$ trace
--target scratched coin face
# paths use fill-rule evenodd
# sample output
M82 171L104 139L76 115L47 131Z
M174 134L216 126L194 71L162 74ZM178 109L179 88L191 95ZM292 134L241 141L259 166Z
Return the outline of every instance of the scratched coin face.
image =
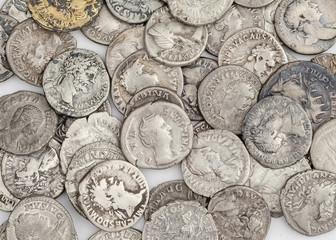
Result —
M1 8L1 12L3 12L14 18L19 22L21 22L31 17L31 15L27 6L27 0L6 0L3 4Z

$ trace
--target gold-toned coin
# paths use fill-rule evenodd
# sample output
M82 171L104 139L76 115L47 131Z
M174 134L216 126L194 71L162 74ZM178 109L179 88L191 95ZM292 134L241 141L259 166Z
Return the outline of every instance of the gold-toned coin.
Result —
M76 30L80 28L86 24L91 21L97 16L103 5L103 0L28 0L28 7L32 13L32 17L43 27L50 30L63 31L71 31Z

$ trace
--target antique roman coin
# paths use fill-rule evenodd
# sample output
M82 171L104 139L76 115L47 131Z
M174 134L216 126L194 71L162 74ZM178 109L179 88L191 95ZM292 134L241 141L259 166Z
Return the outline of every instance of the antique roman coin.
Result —
M145 50L140 50L126 58L126 59L119 64L113 75L111 85L111 93L114 104L121 113L125 112L126 105L136 93L145 88L157 86L164 87L174 91L179 95L182 95L183 85L183 77L181 67L169 67L152 60L148 55Z
M331 71L336 75L336 54L328 53L323 53L314 57L311 61L319 64L327 68Z
M95 18L96 18L103 5L103 0L52 0L54 1L46 0L27 0L28 7L32 14L32 18L37 22L44 28L55 31L73 31L79 29L86 24L90 22Z
M162 207L157 211L153 213L150 221L145 222L145 223L142 235L142 239L156 239L160 240L167 239L189 239L195 240L201 239L218 240L217 228L212 217L200 203L193 201L176 201Z
M234 64L243 67L254 73L259 77L261 82L263 83L280 67L288 61L285 51L281 45L271 34L264 30L257 28L250 28L242 30L229 38L224 44L219 52L218 61L220 66Z
M264 29L273 35L276 39L282 43L277 34L275 28L275 13L277 8L282 0L274 0L274 1L266 6L260 9L263 13L265 20L265 27Z
M2 6L0 11L14 18L19 22L22 22L27 19L31 17L31 15L27 5L27 0L6 0Z
M251 8L259 8L267 5L273 2L275 0L234 0L235 2L236 3L243 6Z
M243 121L245 116L252 106L257 102L257 98L261 87L260 79L250 71L238 66L228 65L230 66L223 66L218 68L205 77L199 88L198 96L199 108L205 120L213 128L225 129L237 134L241 134Z
M198 133L194 138L193 147L191 152L186 159L182 163L182 174L185 181L189 188L196 193L204 196L211 197L219 191L230 186L244 184L248 178L250 170L250 157L242 141L237 136L230 132L225 130L215 129Z
M192 125L186 113L180 107L175 104L166 102L149 103L141 107L134 110L126 119L123 124L121 132L121 147L128 161L138 167L144 168L161 169L170 167L182 161L190 152L192 145L193 132Z
M9 38L6 47L6 53L8 60L13 72L21 79L36 86L42 86L42 80L43 72L48 64L53 58L62 53L71 49L76 48L77 43L75 38L71 34L54 32L44 29L40 26L31 18L16 26Z
M149 188L146 180L140 170L133 165L125 161L116 161L106 161L95 166L81 181L79 185L79 193L78 200L80 205L88 219L97 227L105 231L119 231L127 228L135 224L141 217L146 207L149 196Z
M110 80L103 61L97 53L84 49L75 49L63 53L54 58L47 66L43 75L43 88L47 99L51 106L58 112L65 115L73 117L81 117L86 116L96 111L103 102L107 99L109 91Z
M12 240L45 239L47 235L49 239L55 239L78 240L73 222L70 215L62 205L53 199L43 196L34 196L32 197L28 197L22 200L13 211L9 217L6 234L8 239Z
M7 240L6 232L8 223L8 221L6 221L2 223L0 227L0 240Z
M312 136L312 129L310 121L307 115L301 106L295 101L283 96L271 96L261 100L255 105L251 109L246 116L243 125L243 137L246 146L249 152L259 163L265 167L274 168L283 168L294 164L301 159L304 155L308 153L311 144Z
M145 47L150 57L157 61L170 66L185 66L191 64L200 57L205 48L208 36L206 26L201 26L197 27L184 24L175 19L169 12L168 7L162 7L153 13L146 25L145 34Z
M210 200L208 208L209 213L211 214L216 224L218 231L218 239L228 240L239 239L246 239L263 240L265 239L270 226L271 219L270 212L265 201L259 193L252 189L244 186L234 186L225 189L219 192Z
M193 126L193 129L194 135L197 135L198 133L212 129L212 128L208 123L204 121L200 121L200 122Z
M336 174L325 171L315 170L310 170L297 174L290 178L287 182L281 193L281 205L286 221L293 229L302 234L309 236L315 236L323 234L332 230L336 227L336 213L335 209L336 189Z
M90 240L109 240L107 239L116 240L142 240L142 235L140 231L134 228L128 228L120 231L112 232L100 231L95 234L88 239Z
M275 18L275 28L279 37L289 48L298 53L305 54L316 54L324 51L332 47L336 41L336 29L335 25L336 21L336 16L333 11L336 7L336 0L321 0L317 2L313 0L283 0L276 9Z

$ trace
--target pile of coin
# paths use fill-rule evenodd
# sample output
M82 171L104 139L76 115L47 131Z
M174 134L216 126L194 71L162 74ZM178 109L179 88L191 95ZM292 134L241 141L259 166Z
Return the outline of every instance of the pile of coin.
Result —
M43 88L44 95L28 91L20 91L0 97L0 210L11 211L8 221L0 227L0 240L42 239L78 239L72 219L66 209L55 200L64 190L76 211L101 230L89 240L108 239L192 239L196 240L243 239L259 240L266 238L272 217L284 216L290 227L303 235L314 236L331 231L336 227L336 109L336 55L323 53L336 43L336 0L164 0L105 0L39 0L5 0L0 13L1 48L0 81L5 81L14 74L30 84ZM181 166L183 179L163 183L150 190L146 179L139 168L165 169L178 164ZM105 62L96 52L78 48L76 40L69 32L80 29L91 40L107 46ZM290 49L300 54L321 54L308 61L297 61L290 53ZM122 122L112 115L109 95L115 107L124 117ZM145 223L142 233L132 227L144 214ZM203 57L206 49L213 57Z

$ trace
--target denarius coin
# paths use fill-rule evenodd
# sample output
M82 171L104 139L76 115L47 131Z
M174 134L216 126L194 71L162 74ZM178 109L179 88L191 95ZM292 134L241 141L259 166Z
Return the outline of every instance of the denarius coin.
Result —
M176 201L162 207L157 211L153 213L150 221L145 222L143 233L143 239L155 239L159 240L174 239L188 239L192 240L205 239L218 240L217 228L212 217L200 203L193 201Z
M261 86L259 78L251 72L239 66L235 66L223 66L218 68L205 77L199 88L198 96L199 108L204 118L211 127L228 130L236 134L241 134L243 121L245 116L250 109L257 101L257 97L259 93Z
M204 121L200 121L200 122L193 126L194 135L197 135L198 133L212 129L212 128L208 123Z
M227 187L235 185L242 185L247 181L250 170L250 157L242 141L235 135L229 131L216 129L198 133L194 138L193 149L186 159L182 163L182 171L183 177L187 185L195 192L204 196L210 197L219 191Z
M319 64L327 68L331 71L336 75L336 54L328 53L323 53L314 57L311 61Z
M298 53L305 54L316 54L325 51L334 45L336 41L336 29L335 25L336 21L336 16L333 11L336 7L336 0L322 0L318 1L310 0L283 0L276 9L275 20L275 28L279 37L289 48Z
M310 170L297 174L290 178L287 182L281 193L281 205L286 221L293 229L302 234L309 236L316 236L333 230L336 226L336 213L335 209L336 189L336 174L324 171L316 170Z
M7 240L6 233L8 222L9 221L5 221L0 227L0 240Z
M229 38L224 44L219 52L218 61L220 66L234 64L246 68L257 75L262 83L266 82L271 74L288 61L285 51L281 45L271 34L264 30L257 28L250 28L248 29L242 30Z
M115 160L116 161L106 161L95 166L82 180L79 185L79 193L78 200L84 212L89 220L97 227L105 231L119 231L127 228L135 224L141 217L146 207L149 196L149 188L145 178L138 168L127 162Z
M217 227L219 239L228 240L255 239L253 240L264 240L268 232L271 220L270 212L265 201L259 193L252 189L244 186L235 186L224 189L223 191L217 193L210 201L208 208L209 213L212 215Z
M43 87L47 99L51 106L58 112L71 117L81 117L86 116L96 111L103 102L107 99L109 91L110 80L103 61L97 53L83 49L74 49L60 54L49 63L46 68L43 75Z
M83 26L91 21L96 18L103 5L103 0L52 0L54 1L46 0L27 0L28 7L32 14L32 18L35 20L44 28L55 31L73 31L79 29Z
M180 21L191 25L200 26L211 23L221 18L233 3L233 0L209 0L205 1L199 0L167 0L168 5L170 10L170 13Z
M183 160L190 152L192 145L193 130L192 125L187 115L183 110L175 104L166 102L153 102L134 110L126 119L123 124L121 134L121 147L128 161L139 167L145 168L160 169L167 168L176 164Z
M56 201L50 198L43 196L32 196L34 197L29 197L22 200L13 211L9 217L6 235L7 233L7 239L16 240L39 239L37 240L47 239L55 239L78 240L73 222L70 215L64 207Z
M145 34L145 48L149 55L156 61L172 66L185 66L192 63L200 57L205 48L208 34L205 26L198 26L200 27L186 25L175 19L169 12L168 7L163 7L154 12L146 25Z
M276 39L280 41L275 29L275 13L277 8L282 0L274 0L273 2L264 7L260 9L263 13L265 20L265 27L264 29L273 35ZM281 41L280 43L282 43Z
M148 55L145 50L139 50L139 51L129 56L122 62L118 66L113 75L111 85L111 93L114 104L121 113L125 112L126 105L137 92L148 87L159 86L167 88L174 91L179 95L182 95L183 85L183 77L181 67L169 67L152 60Z
M40 26L31 18L16 26L9 38L6 47L6 54L10 65L14 73L21 79L36 86L42 86L42 80L43 72L51 59L64 52L76 47L77 43L74 37L68 33L60 33L54 32L44 29Z
M246 7L255 8L259 8L267 5L273 2L275 0L233 0L238 4Z
M105 240L103 239L109 240L107 239L116 240L142 240L142 234L139 230L132 228L128 228L120 231L114 232L99 231L88 239L91 240Z
M19 22L21 22L31 17L31 15L27 5L27 0L6 0L2 6L1 8L1 12L3 12L14 18Z
M263 166L271 168L283 168L292 165L302 158L309 150L312 138L312 129L310 121L306 113L298 103L286 97L280 96L272 96L263 99L253 106L246 116L243 125L243 137L246 146L250 154Z

